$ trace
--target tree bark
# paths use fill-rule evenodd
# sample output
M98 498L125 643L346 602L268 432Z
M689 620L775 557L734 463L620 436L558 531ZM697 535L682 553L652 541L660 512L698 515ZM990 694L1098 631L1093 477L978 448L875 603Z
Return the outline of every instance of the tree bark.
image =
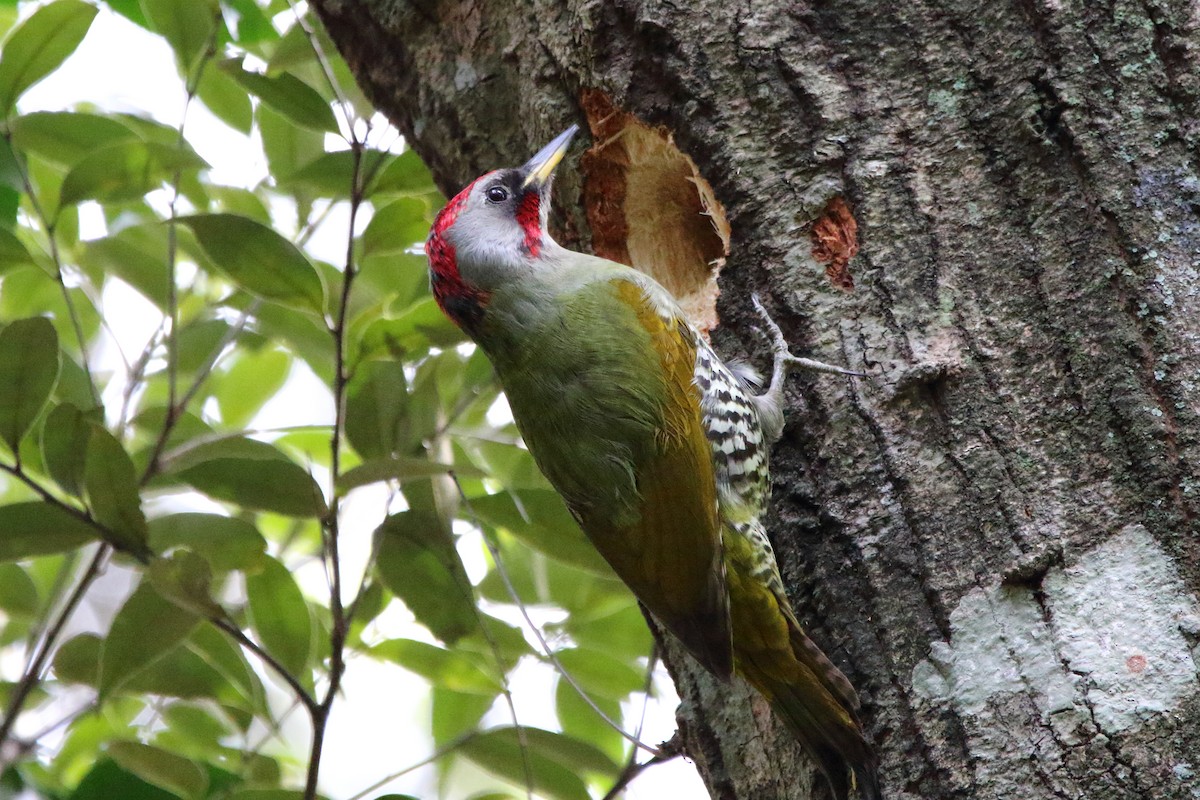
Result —
M570 122L580 122L603 145L614 137L613 118L672 137L723 206L733 235L720 277L713 338L723 355L765 362L748 297L759 291L797 351L869 372L858 381L807 374L792 380L787 432L773 454L774 495L769 529L801 622L859 690L889 798L1191 798L1200 795L1200 706L1195 659L1200 630L1200 187L1200 12L1182 0L1111 2L915 0L886 8L873 0L810 2L595 0L317 0L316 7L369 97L399 126L449 193L483 170L517 164ZM686 748L716 798L809 797L812 770L748 688L728 692L672 648ZM633 180L608 195L596 152L559 170L559 237L585 250L593 240L619 252L623 233L603 204L629 209Z

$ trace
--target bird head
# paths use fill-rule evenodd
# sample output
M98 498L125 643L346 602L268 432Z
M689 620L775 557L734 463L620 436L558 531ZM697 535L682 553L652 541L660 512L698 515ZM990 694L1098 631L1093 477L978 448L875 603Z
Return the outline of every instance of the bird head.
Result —
M425 249L430 263L431 286L435 298L445 313L458 324L468 329L482 318L492 292L509 281L518 280L535 268L545 248L556 246L546 230L553 173L579 128L573 125L544 147L521 167L498 170L484 174L457 194L436 217Z

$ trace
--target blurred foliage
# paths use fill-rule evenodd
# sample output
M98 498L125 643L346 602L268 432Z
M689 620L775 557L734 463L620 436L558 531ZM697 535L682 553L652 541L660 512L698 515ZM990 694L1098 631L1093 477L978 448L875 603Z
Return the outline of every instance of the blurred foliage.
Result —
M591 549L537 470L502 412L490 367L431 303L420 245L442 200L424 166L368 104L317 23L280 0L112 0L103 8L84 0L0 6L0 414L0 708L0 797L284 800L304 796L311 756L280 732L297 707L322 732L347 659L366 659L417 675L430 685L427 720L381 719L364 737L404 739L396 730L421 725L430 750L363 767L363 788L437 753L436 796L539 796L575 800L600 795L618 778L630 747L561 677L537 699L557 713L558 731L514 727L505 695L512 672L548 658L523 622L512 597L538 610L549 644L597 706L615 719L644 690L651 641L633 600ZM118 15L169 43L190 110L199 104L261 155L270 175L252 186L218 184L189 127L95 105L23 113L23 93L61 66L88 36L99 13ZM344 512L346 501L363 492L386 498L386 518L372 533ZM350 540L374 543L366 574L348 574L338 549ZM116 334L133 316L154 332L138 353ZM339 242L333 264L316 255L320 239ZM483 542L491 541L510 574L502 577ZM278 409L309 422L278 427ZM101 575L106 602L91 601ZM81 606L98 622L78 622Z

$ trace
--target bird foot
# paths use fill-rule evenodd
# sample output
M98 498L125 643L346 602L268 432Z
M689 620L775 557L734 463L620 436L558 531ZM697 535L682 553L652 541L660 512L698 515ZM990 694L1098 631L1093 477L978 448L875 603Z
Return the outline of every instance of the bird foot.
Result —
M775 360L772 384L786 376L791 368L809 369L813 371L862 377L865 373L829 364L812 359L793 355L781 330L765 308L757 294L752 294L751 299L757 311L762 318L766 327L766 331L760 331L770 344Z

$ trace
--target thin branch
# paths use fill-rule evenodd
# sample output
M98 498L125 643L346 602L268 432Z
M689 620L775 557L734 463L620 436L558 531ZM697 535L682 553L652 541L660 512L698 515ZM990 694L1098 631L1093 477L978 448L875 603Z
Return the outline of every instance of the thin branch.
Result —
M312 740L305 785L305 800L315 800L326 727L345 669L345 647L350 622L342 598L342 580L339 547L339 522L340 502L336 488L340 476L342 438L345 422L346 389L349 379L346 361L346 333L351 293L355 274L355 231L358 212L364 200L362 165L363 145L352 137L351 148L353 163L346 254L340 297L334 321L330 329L335 349L334 397L335 419L330 439L331 465L330 472L331 494L330 508L322 529L324 557L330 588L330 661L326 693L312 714Z
M97 530L103 538L110 540L114 538L111 531L88 513L73 506L63 501L31 477L18 465L11 465L0 462L0 472L11 474L35 492L47 503L73 516Z
M23 707L33 689L40 683L43 671L52 653L56 648L58 638L88 589L99 575L112 548L107 544L100 544L79 581L69 596L45 634L37 654L15 686L6 709L4 719L0 721L0 744L8 740ZM0 773L8 765L0 761Z
M209 622L232 637L244 648L255 655L280 676L293 692L297 700L302 703L311 714L315 714L319 707L317 702L300 683L296 677L273 656L250 638L236 625L229 620L222 617L213 616L208 618Z
M682 744L678 731L673 738L661 746L658 754L644 762L636 762L636 749L631 753L630 758L614 785L604 796L601 800L614 800L626 789L629 784L648 768L671 760L682 754Z
M63 263L56 239L56 221L50 220L37 198L32 182L21 158L17 155L20 151L12 145L11 133L6 130L3 135L15 157L13 161L34 212L47 236L49 253L55 268L55 273L80 351L82 365L88 380L88 384L94 407L101 407L101 402L91 369L89 352L79 316L64 277Z
M181 162L174 170L170 187L172 191L167 222L167 319L170 325L166 335L166 350L168 393L167 414L140 482L143 487L157 471L162 451L178 419L185 411L190 396L183 402L178 401L178 354L179 320L177 275L178 235L176 227L177 207L180 196L183 167ZM187 76L183 111L177 131L176 146L181 149L186 142L185 131L189 111L198 91L198 85L207 66L216 53L217 36L221 28L221 16L219 10L215 16L204 51L194 70L194 74Z
M266 730L255 744L251 745L248 737L249 731L246 732L245 745L243 755L259 755L260 751L270 741L281 733L283 725L295 710L303 706L302 701L298 698L294 698L291 705L276 717L272 716Z
M435 751L427 757L396 772L390 774L379 780L350 797L346 800L360 800L386 784L392 781L451 754L480 735L480 731L472 731L459 737Z
M502 693L506 701L516 734L522 759L523 774L527 798L532 800L533 790L533 780L532 767L529 757L529 746L525 730L519 721L515 703L497 643L484 622L484 616L478 605L473 586L468 581L466 586L462 587L471 603L474 615L495 662ZM466 496L457 476L451 473L450 477L453 481L460 496ZM474 517L474 512L467 504L468 510ZM461 576L458 582L462 582Z
M305 33L329 87L336 97L349 132L347 140L354 144L359 143L353 126L358 116L338 83L333 73L332 66L327 56L321 47L316 32L297 8L293 0L288 1L297 23L301 29Z
M641 764L637 761L637 748L631 750L625 766L614 785L602 800L613 800L639 775L652 765L662 763L680 754L681 746L679 739L680 735L677 730L672 739L660 747L662 753ZM643 732L653 679L654 672L658 661L658 649L655 643L648 659L645 682L643 688L644 702L635 735L640 738Z
M63 716L55 722L49 724L31 736L30 739L31 743L35 744L53 732L72 723L76 720L85 715L96 711L99 707L97 701L93 699L82 706Z
M58 600L64 596L65 588L77 570L79 551L70 551L63 559L56 572L50 590L47 594L48 600L45 607L31 630L27 639L29 643L26 663L23 670L28 670L36 653L36 644L41 641L44 634L51 621L50 617L53 607Z
M177 423L205 382L211 375L227 346L233 342L244 330L249 320L261 305L261 301L255 298L246 308L235 323L228 328L222 338L212 349L205 365L197 373L194 379L177 403L169 407L167 417L156 441L145 469L140 479L140 485L144 485L157 474L171 433ZM175 337L170 336L168 342Z
M146 370L165 332L166 317L160 321L158 327L148 340L142 351L135 362L127 366L126 381L122 394L122 400L116 427L117 431L123 432L127 428L134 395L144 379Z
M544 656L549 660L556 670L572 687L592 710L614 730L637 747L657 756L661 755L664 751L642 741L636 736L627 732L598 707L582 687L566 669L559 660L540 629L532 620L525 605L519 596L503 563L498 545L489 537L471 507L470 500L462 490L456 479L455 483L459 488L460 496L476 524L482 532L482 537L495 565L507 592L517 607L527 625L537 640Z

